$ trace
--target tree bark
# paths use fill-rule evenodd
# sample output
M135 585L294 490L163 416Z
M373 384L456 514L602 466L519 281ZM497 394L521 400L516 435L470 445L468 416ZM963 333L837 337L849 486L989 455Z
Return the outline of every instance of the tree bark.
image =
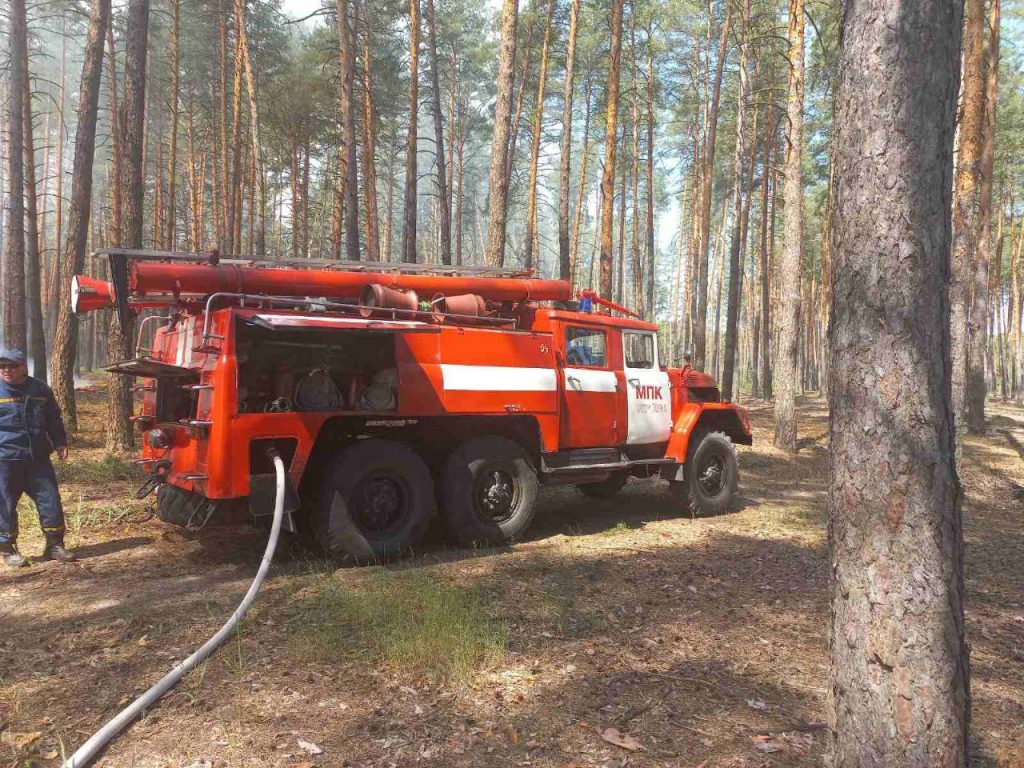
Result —
M266 249L264 220L265 186L261 144L259 133L259 115L255 76L251 60L250 46L248 41L245 0L237 0L237 23L242 63L245 76L249 114L251 151L250 164L251 169L250 216L249 238L251 242L249 250L259 256L265 255ZM259 215L255 213L259 208Z
M502 8L495 117L488 178L488 221L487 244L484 256L486 265L500 268L504 263L506 232L508 184L506 161L510 127L516 52L516 32L518 16L518 0L503 0Z
M560 180L559 193L559 275L562 280L571 280L573 275L573 250L570 243L569 219L572 134L572 122L574 91L575 60L581 0L571 0L563 95L562 128L559 176ZM581 197L583 193L582 186L578 192Z
M24 184L26 224L25 241L25 291L27 330L27 353L32 363L32 375L45 382L47 378L46 344L42 308L41 283L41 264L39 242L39 223L37 207L37 194L31 78L27 45L23 46L24 60L23 96Z
M963 616L963 542L950 381L949 271L951 234L949 204L962 4L952 1L843 0L835 142L836 182L832 251L834 261L830 340L830 480L832 761L838 767L893 766L907 768L968 765L969 675Z
M978 222L978 238L973 267L973 294L969 318L969 336L966 425L971 434L983 434L985 430L985 402L987 391L985 373L985 361L988 337L990 298L990 266L992 259L992 203L1000 38L1001 6L1000 0L990 0L990 13L988 27L989 39L985 66L984 105L981 145Z
M110 20L111 0L93 0L88 29L79 93L71 194L67 225L66 241L62 255L56 312L57 316L51 359L51 385L69 431L77 431L77 413L75 404L73 375L78 341L78 322L70 307L70 276L80 273L84 265L91 206L93 168L98 107L105 38Z
M729 249L729 285L722 378L720 385L723 400L733 400L733 394L739 314L741 265L740 260L743 232L743 218L742 214L744 179L744 124L748 91L747 63L748 59L748 41L751 12L751 0L744 0L740 41L739 86L735 133L735 145L733 162L734 190L733 206L736 213Z
M440 219L441 262L447 266L452 263L451 244L451 213L445 151L443 118L441 108L441 98L435 17L434 0L427 0L427 16L431 62L432 108L435 138L435 155L437 166L437 182Z
M646 193L646 217L645 221L646 243L646 266L647 292L645 305L650 317L654 318L655 306L655 262L656 258L654 209L655 205L654 166L656 116L655 107L656 74L654 64L653 22L649 17L646 32L648 63L646 78L647 82L646 159Z
M146 90L146 54L148 45L149 0L131 0L128 7L127 48L125 63L125 97L122 106L122 139L124 156L123 175L124 209L122 219L125 248L142 248L145 192L143 160ZM109 390L106 446L109 451L124 452L132 449L133 433L130 418L132 414L132 398L129 377L115 376L110 381ZM118 312L112 312L108 345L108 357L115 362L129 358L134 323L130 321L122 328Z
M802 155L804 99L804 0L789 0L789 81L787 105L787 142L784 165L783 211L784 225L782 257L779 272L779 347L776 361L774 446L789 452L797 452L796 390L799 384L798 353L798 325L800 313L803 221L802 204Z
M239 21L239 7L246 0L234 0L235 29L234 72L232 99L232 145L231 176L229 196L231 201L229 226L231 231L231 254L237 254L242 250L241 233L242 211L242 190L244 171L242 157L242 108L241 104L243 83L244 67L243 41Z
M340 113L342 125L342 147L340 151L341 175L344 180L343 209L346 259L354 261L359 260L359 235L358 182L356 172L356 143L353 94L355 65L355 42L348 16L348 0L336 0L339 43L340 103ZM413 80L415 85L415 64L413 60ZM412 33L418 35L418 29Z
M968 379L970 367L971 305L973 262L978 252L981 234L981 194L982 148L985 118L986 82L984 46L985 0L965 0L966 21L963 36L961 103L957 143L956 172L952 209L953 237L950 298L953 409L955 414L958 438L966 426Z
M27 50L26 8L24 0L11 0L10 11L9 53L7 64L9 75L7 94L8 107L7 124L8 139L7 154L7 201L6 234L4 243L3 280L4 293L2 338L5 345L22 350L26 349L27 335L25 284L25 257L24 110Z
M587 196L587 174L589 162L591 111L591 100L592 86L589 77L585 85L585 96L584 101L585 109L579 181L570 250L569 279L574 287L578 284L579 241L583 210Z
M178 126L180 110L180 0L171 0L170 60L169 64L171 77L170 90L170 131L167 168L168 178L165 247L174 250L176 241L176 187Z
M710 105L707 115L707 132L705 137L702 162L699 227L695 253L697 257L697 286L693 324L693 344L694 366L702 371L705 367L708 294L708 268L711 246L711 214L713 169L721 88L728 49L728 37L731 21L732 3L726 1L715 75L713 83Z
M404 212L402 242L402 261L408 263L416 263L417 256L417 156L418 82L419 34L419 11L418 0L410 0L410 112L407 138L405 179Z
M527 206L524 265L527 270L535 270L535 240L537 236L537 187L543 114L549 58L550 40L555 0L549 0L546 18L533 120L529 176L527 190Z
M612 0L610 24L610 42L605 129L605 143L604 164L601 185L600 253L599 294L606 298L612 298L613 282L613 259L612 242L614 210L614 184L618 119L618 107L623 14L623 0Z
M362 162L363 168L363 179L366 259L372 261L381 260L377 194L376 153L377 129L373 98L371 63L371 24L367 21L363 26L363 137L364 141Z

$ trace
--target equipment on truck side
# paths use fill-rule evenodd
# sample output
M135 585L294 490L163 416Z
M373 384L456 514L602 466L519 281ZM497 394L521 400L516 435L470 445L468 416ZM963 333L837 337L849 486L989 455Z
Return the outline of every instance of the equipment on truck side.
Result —
M611 496L631 477L663 478L695 514L725 511L739 480L734 445L752 443L747 412L721 398L713 378L691 368L663 368L658 349L658 327L588 290L574 298L568 281L534 279L526 272L503 269L311 260L263 261L196 254L110 249L112 282L76 277L78 312L113 306L126 315L140 309L163 308L140 321L136 358L109 365L108 371L138 377L143 404L136 421L144 439L140 463L155 470L160 518L179 523L199 510L213 522L247 514L266 519L272 512L273 476L266 449L275 449L288 469L287 527L306 526L329 553L369 561L414 548L437 513L459 543L492 544L516 539L530 526L540 484L573 483L590 496Z

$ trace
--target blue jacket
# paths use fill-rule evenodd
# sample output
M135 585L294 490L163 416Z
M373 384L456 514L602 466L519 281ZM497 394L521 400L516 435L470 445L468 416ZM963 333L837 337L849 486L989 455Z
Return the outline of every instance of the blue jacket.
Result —
M0 381L0 461L40 459L45 458L57 447L67 445L67 437L62 417L51 389L43 382L28 376L17 388Z

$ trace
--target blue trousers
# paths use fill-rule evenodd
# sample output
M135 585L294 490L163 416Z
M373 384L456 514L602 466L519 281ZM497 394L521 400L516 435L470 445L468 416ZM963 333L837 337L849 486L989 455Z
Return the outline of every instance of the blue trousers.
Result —
M30 460L0 460L0 544L17 541L18 531L17 505L23 494L27 494L35 503L43 532L48 535L62 535L64 530L64 515L53 465L49 458Z

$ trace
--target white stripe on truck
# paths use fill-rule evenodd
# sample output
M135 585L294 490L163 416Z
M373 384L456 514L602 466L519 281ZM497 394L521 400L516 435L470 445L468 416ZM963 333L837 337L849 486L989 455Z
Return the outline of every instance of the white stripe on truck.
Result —
M557 391L557 382L554 369L504 366L488 366L441 364L444 390L453 391Z

